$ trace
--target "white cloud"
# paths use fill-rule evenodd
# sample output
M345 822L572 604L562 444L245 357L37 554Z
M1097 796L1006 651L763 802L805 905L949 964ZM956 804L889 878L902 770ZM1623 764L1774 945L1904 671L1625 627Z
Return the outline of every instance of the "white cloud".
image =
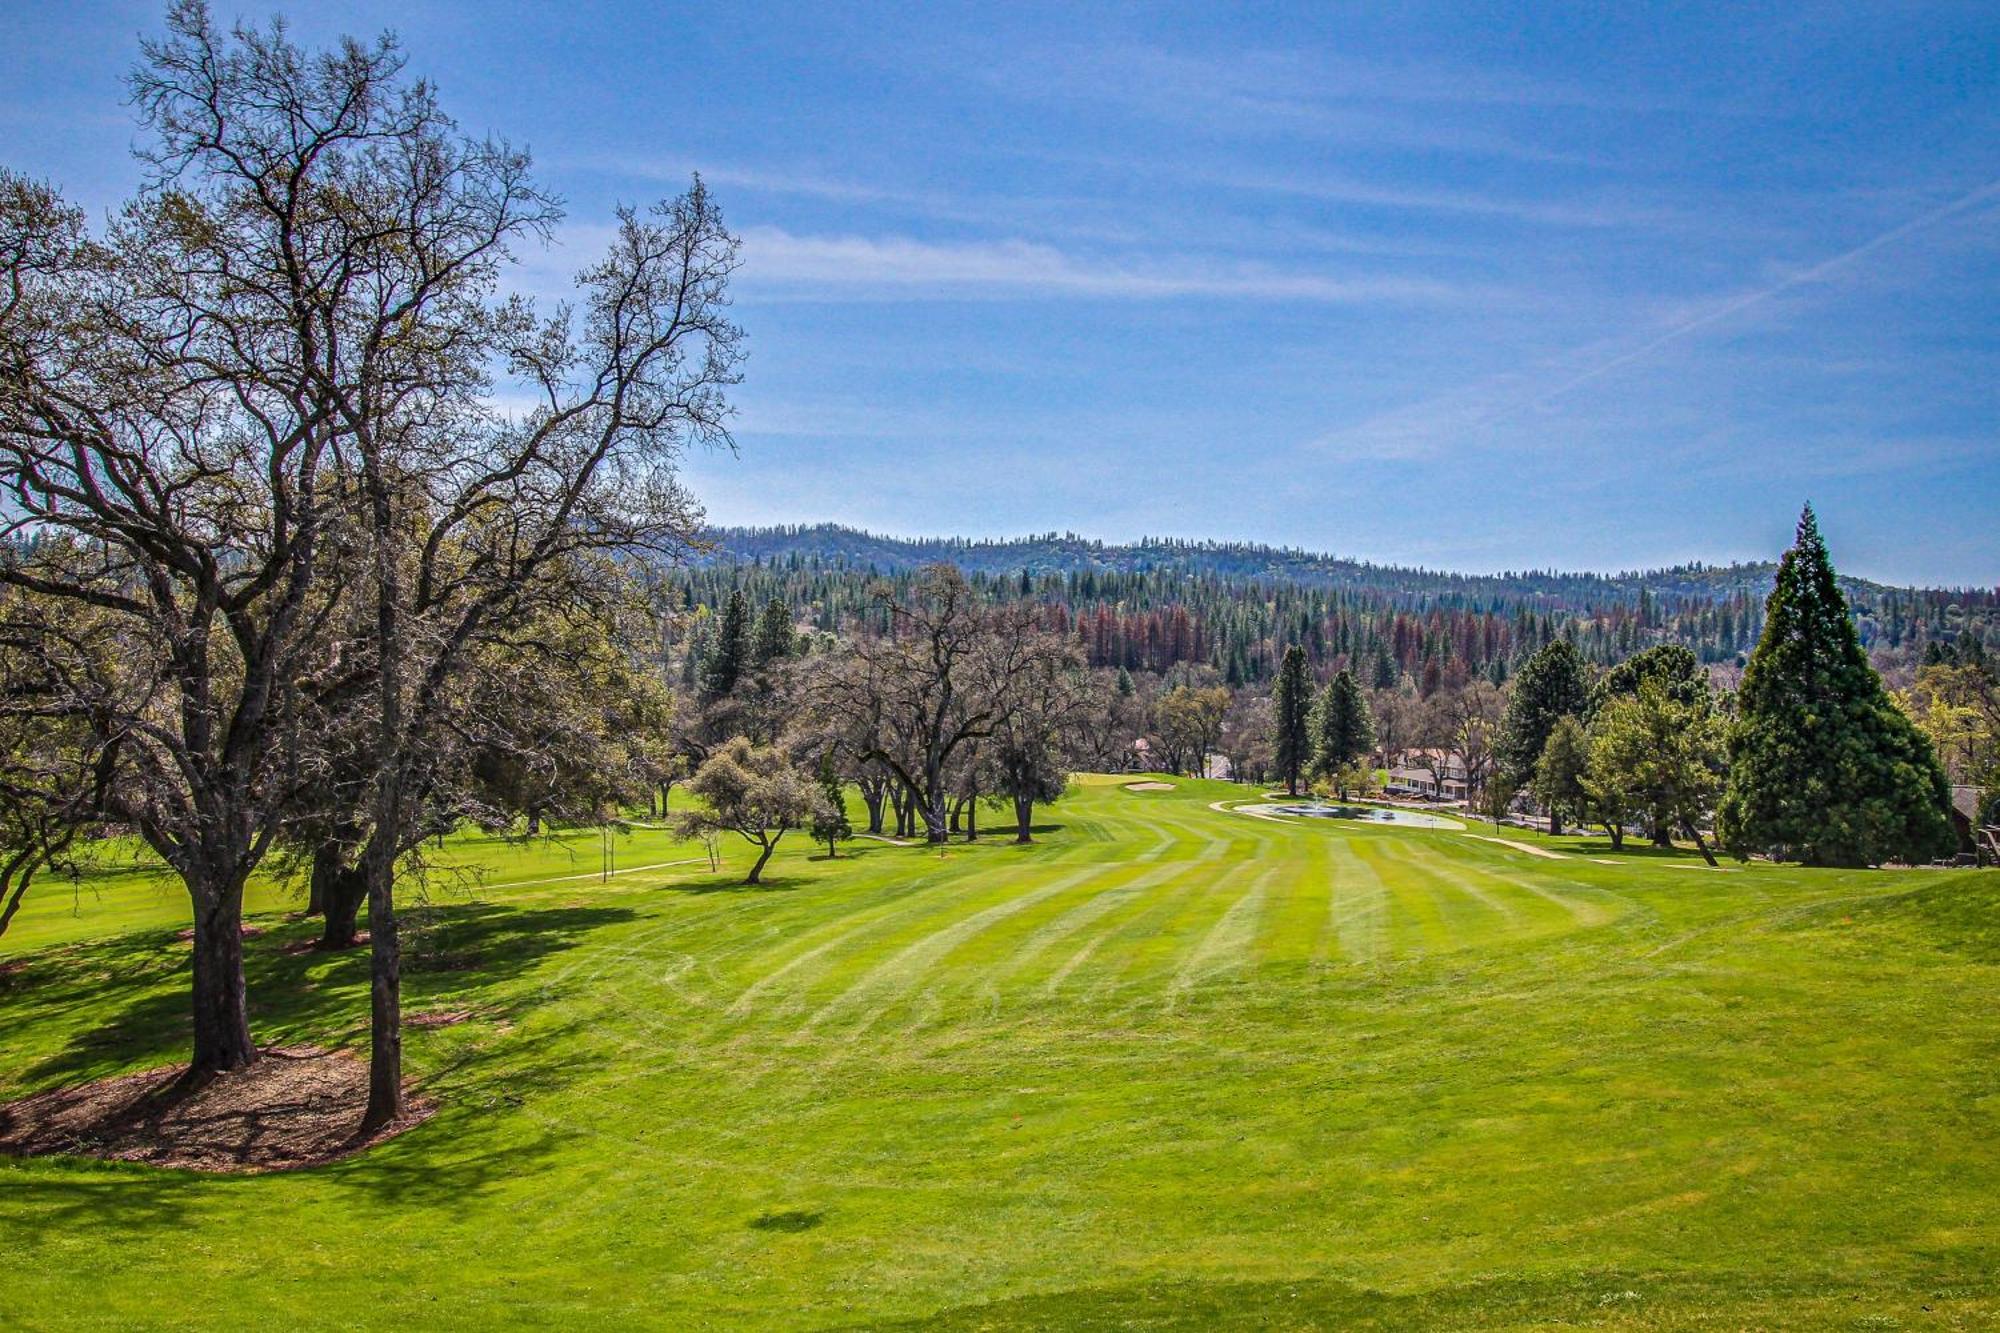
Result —
M898 299L987 297L1062 294L1128 299L1203 297L1344 304L1437 303L1499 299L1499 293L1429 279L1386 276L1348 277L1193 257L1088 259L1042 243L1019 239L932 242L906 236L804 235L767 225L745 231L742 279L746 287L772 286L837 293L847 297Z

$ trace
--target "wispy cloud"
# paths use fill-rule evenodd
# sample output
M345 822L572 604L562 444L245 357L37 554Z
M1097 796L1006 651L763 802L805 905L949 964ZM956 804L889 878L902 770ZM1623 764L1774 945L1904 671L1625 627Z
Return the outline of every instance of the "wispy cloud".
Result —
M2000 180L1992 181L1932 208L1857 245L1745 292L1686 307L1639 340L1612 338L1594 340L1516 370L1487 376L1329 432L1314 442L1320 448L1364 449L1390 458L1428 457L1473 440L1482 432L1514 419L1553 412L1564 398L1582 388L1754 312L1793 292L1830 281L1864 260L1951 219L1972 213L2000 199ZM1844 455L1850 459L1861 456L1851 449Z
M1548 389L1540 398L1545 404L1612 372L1642 360L1667 347L1801 287L1822 282L1863 259L1906 238L2000 197L2000 180L1995 180L1877 235L1852 248L1793 273L1780 280L1720 302L1668 328L1635 347L1604 360Z
M745 288L839 293L847 299L962 299L968 296L1017 297L1062 294L1124 299L1207 297L1346 304L1437 303L1501 299L1500 291L1420 278L1334 275L1186 256L1086 258L1046 244L1020 239L933 242L905 236L801 235L776 227L755 227L744 232Z
M1010 49L1002 59L985 52L965 60L968 74L1005 95L1051 104L1114 106L1136 115L1223 133L1270 137L1309 132L1317 139L1563 166L1605 165L1573 144L1554 144L1508 132L1495 124L1495 110L1656 111L1664 108L1629 98L1492 68L1344 59L1292 51L1256 50L1191 54L1152 45Z

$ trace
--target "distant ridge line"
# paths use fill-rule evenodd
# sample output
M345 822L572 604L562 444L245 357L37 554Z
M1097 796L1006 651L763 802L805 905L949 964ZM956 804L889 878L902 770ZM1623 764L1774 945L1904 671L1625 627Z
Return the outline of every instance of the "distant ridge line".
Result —
M1132 543L1111 543L1069 531L1000 538L899 537L833 523L760 526L714 526L704 533L718 550L703 561L769 562L793 556L892 573L943 560L972 573L1032 575L1122 571L1173 570L1249 580L1270 579L1319 585L1396 586L1412 590L1505 591L1518 595L1574 595L1581 585L1598 585L1609 595L1633 595L1639 589L1724 596L1743 590L1761 595L1776 574L1776 561L1713 564L1699 561L1655 569L1607 572L1546 569L1475 573L1382 563L1285 546L1223 540L1143 537ZM1910 588L1843 576L1841 582L1854 590L1988 593L1992 590L1967 588Z

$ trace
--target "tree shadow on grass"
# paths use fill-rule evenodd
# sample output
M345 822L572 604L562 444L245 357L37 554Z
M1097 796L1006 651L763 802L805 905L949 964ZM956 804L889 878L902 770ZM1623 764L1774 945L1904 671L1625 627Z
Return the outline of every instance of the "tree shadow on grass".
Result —
M51 1241L69 1248L83 1231L111 1228L124 1232L158 1234L186 1225L190 1209L186 1175L128 1163L103 1163L81 1158L56 1158L27 1162L0 1159L0 1193L6 1197L0 1214L9 1238L30 1254Z
M6 980L11 1027L20 1032L45 1022L73 1025L82 1014L109 1015L76 1031L62 1047L24 1070L17 1090L28 1092L183 1060L192 1037L189 1004L190 950L177 931L163 929L52 950L32 957ZM405 910L404 1009L418 1012L433 997L507 982L595 930L637 919L631 908L610 906L523 908L476 902L462 905L421 905ZM369 956L365 948L330 954L297 947L313 935L312 923L280 926L245 942L245 967L253 1033L262 1045L316 1044L334 1046L366 1035Z
M657 889L664 892L697 896L719 893L740 893L747 894L792 892L809 886L817 882L814 878L766 874L755 884L746 883L741 875L724 873L699 879L689 879L660 884Z

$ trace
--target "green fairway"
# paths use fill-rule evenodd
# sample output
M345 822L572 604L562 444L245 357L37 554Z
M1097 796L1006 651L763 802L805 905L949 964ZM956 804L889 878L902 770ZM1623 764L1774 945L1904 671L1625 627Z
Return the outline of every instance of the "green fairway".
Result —
M486 1326L502 1323L847 1327L935 1321L950 1327L1992 1327L2000 1302L2000 876L1992 872L1834 872L1608 852L1601 840L1500 836L1562 854L1543 857L1466 832L1261 819L1212 807L1257 793L1215 782L1144 793L1095 777L1050 812L1036 846L843 844L840 858L788 837L759 890L735 887L749 859L732 841L722 875L686 862L600 880L596 833L565 843L454 839L440 863L485 866L484 882L443 875L411 918L405 1009L473 1009L471 1022L407 1034L410 1067L442 1109L423 1126L358 1158L297 1174L214 1178L81 1160L0 1161L0 1324ZM0 1099L171 1061L185 1043L186 898L145 868L110 866L78 887L44 885L0 947ZM268 885L254 896L248 961L255 1032L262 1043L365 1044L367 958L286 951L314 933ZM646 829L619 838L621 866L687 861L701 852Z

